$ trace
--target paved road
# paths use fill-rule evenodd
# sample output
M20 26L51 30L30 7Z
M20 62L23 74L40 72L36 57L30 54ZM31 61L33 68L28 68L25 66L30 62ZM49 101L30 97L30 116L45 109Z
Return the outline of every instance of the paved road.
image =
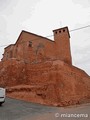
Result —
M29 116L30 117L34 116L38 114L46 113L51 112L54 110L54 107L49 107L38 104L32 103L27 102L14 99L6 98L6 102L0 107L0 120L23 120Z
M86 104L78 106L67 107L63 108L65 107L56 108L58 107L48 107L43 105L32 103L27 102L14 99L6 98L6 102L0 107L0 120L90 120L90 104ZM68 114L84 114L89 116L87 117L67 117ZM61 114L65 114L66 116L62 117L61 118Z
M83 105L69 107L61 108L63 107L59 108L56 109L55 107L56 110L50 113L46 113L41 115L34 116L33 118L28 117L28 118L24 120L90 120L90 104L83 104Z

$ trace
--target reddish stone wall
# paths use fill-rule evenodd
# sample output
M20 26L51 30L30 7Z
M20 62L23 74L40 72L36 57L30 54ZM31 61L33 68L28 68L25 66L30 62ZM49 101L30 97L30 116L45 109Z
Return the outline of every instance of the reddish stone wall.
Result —
M23 62L19 62L15 60L8 60L10 61L2 62L0 64L0 86L5 86L7 89L7 95L15 98L22 99L28 101L36 102L49 105L58 105L62 106L65 105L76 104L86 102L89 100L90 100L90 77L83 71L73 66L67 64L62 61L58 60L45 62L44 63L34 64L26 64Z

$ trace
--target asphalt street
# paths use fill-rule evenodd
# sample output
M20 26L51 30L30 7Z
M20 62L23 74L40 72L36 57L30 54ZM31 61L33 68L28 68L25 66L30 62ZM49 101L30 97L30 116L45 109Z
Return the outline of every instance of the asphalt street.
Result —
M5 103L1 106L0 107L0 120L90 120L90 103L75 106L65 107L54 107L42 105L29 102L24 102L26 101L19 100L8 98L7 97ZM79 117L76 115L86 115L84 116L79 116ZM73 114L75 116L69 116ZM64 116L62 115L63 113L64 115Z
M48 113L54 111L54 107L49 107L42 105L29 102L27 102L19 100L8 98L7 97L5 103L1 106L0 107L0 120L24 120L24 119L28 117L26 116L33 117L31 116L36 116L37 114L40 115L38 114Z

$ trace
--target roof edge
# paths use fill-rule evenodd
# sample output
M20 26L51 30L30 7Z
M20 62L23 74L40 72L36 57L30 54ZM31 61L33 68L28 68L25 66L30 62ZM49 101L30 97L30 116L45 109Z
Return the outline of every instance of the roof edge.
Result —
M64 29L67 29L67 31L70 39L70 35L69 31L68 26L67 26L53 30L53 32Z

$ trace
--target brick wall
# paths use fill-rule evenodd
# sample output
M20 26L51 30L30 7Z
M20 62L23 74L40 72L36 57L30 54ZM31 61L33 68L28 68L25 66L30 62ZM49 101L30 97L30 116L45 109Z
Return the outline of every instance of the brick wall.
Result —
M18 39L14 45L11 45L6 48L5 49L4 55L2 60L8 60L6 59L16 58L18 60L24 61L28 63L31 62L29 63L34 63L46 61L54 59L59 59L69 64L72 64L70 48L69 34L68 29L67 27L59 29L53 31L54 33L54 41L51 40L41 36L24 31L22 31Z

